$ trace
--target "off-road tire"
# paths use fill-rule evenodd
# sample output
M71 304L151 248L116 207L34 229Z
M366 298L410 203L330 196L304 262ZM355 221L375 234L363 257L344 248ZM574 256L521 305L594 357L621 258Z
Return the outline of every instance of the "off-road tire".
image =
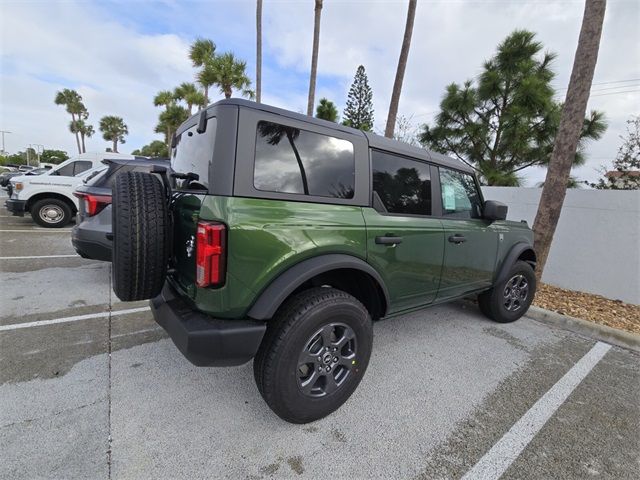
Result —
M304 290L288 299L271 320L264 338L254 360L254 376L258 389L268 406L280 417L286 421L299 424L311 422L324 417L335 411L348 399L358 386L367 368L372 348L373 334L372 321L368 311L356 298L340 290L326 287ZM335 322L339 322L348 325L355 335L357 346L357 354L350 372L338 389L322 397L316 398L305 395L299 387L296 372L299 356L309 338L321 327Z
M73 212L68 203L63 200L52 198L47 198L36 201L30 208L30 212L34 222L43 227L48 228L61 228L67 225L71 220L73 216ZM43 210L48 208L52 208L59 212L61 216L58 221L46 221L42 218L41 213Z
M485 316L494 321L500 323L509 323L517 320L523 316L527 311L534 298L536 290L536 279L534 271L532 267L529 263L522 261L517 261L513 265L503 280L497 284L491 289L478 295L478 302L480 309ZM515 311L509 311L504 303L504 294L508 282L517 275L521 275L526 279L528 286L528 290L526 298L520 307Z
M140 172L126 172L117 175L113 186L112 215L113 240L112 271L113 290L121 301L133 301L153 298L161 292L165 280L169 253L169 235L170 229L167 203L164 186L158 178L151 174Z

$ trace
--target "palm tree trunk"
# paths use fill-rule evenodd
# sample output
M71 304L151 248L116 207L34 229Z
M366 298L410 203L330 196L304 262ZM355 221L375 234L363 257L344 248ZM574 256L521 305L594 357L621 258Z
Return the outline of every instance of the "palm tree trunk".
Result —
M256 15L256 102L259 103L261 102L261 87L262 53L262 0L257 0Z
M79 134L76 130L74 133L76 140L78 150L79 154L83 153L81 149L81 146L79 136ZM72 122L75 124L76 121L75 114L71 113L72 118Z
M85 142L85 137L84 133L81 132L80 135L81 136L82 152L80 153L86 153Z
M231 98L232 94L232 88L228 87L225 87L224 90L224 94L226 99Z
M606 5L606 0L586 0L584 14L572 71L560 122L546 176L534 224L535 246L537 256L536 277L540 280L549 252L566 193L567 186L579 139L584 120L598 54Z
M300 170L303 187L303 191L305 195L309 195L309 191L307 178L305 169L303 164L298 150L293 139L291 132L287 130L286 134L295 156Z
M205 103L205 109L207 105L208 106L209 103L208 90L209 89L207 85L204 85L204 89Z
M115 153L118 153L117 147L118 141L117 137L114 137L113 140L113 149L111 150Z
M312 58L310 78L309 91L308 98L307 115L312 116L315 100L315 94L317 70L319 43L320 27L321 13L323 5L323 0L315 0L315 6L314 29L312 53Z
M408 10L404 36L394 83L385 131L385 137L392 138L395 130L396 120L403 81L410 47L415 16L417 0L409 0Z

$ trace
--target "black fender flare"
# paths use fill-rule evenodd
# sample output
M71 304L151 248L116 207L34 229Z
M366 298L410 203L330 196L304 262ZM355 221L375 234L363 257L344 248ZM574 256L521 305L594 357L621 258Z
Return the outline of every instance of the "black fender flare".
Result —
M524 242L519 242L514 245L511 248L504 259L496 277L494 284L498 284L506 279L510 269L520 256L523 253L527 251L531 251L536 259L535 251L532 245ZM532 267L535 267L535 262L534 260Z
M248 313L249 317L258 320L270 319L281 305L292 292L306 281L322 273L338 269L352 269L359 270L370 275L377 282L384 294L386 305L389 306L389 293L380 274L370 265L360 258L344 254L326 254L302 261L286 270L273 280L260 294Z

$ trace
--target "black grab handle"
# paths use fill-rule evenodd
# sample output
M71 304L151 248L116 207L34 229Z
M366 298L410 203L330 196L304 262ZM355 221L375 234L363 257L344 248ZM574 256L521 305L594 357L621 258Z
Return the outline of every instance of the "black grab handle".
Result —
M402 237L396 236L379 236L375 237L375 244L386 245L396 245L402 243Z
M452 243L458 244L461 243L466 242L466 237L460 234L456 234L448 237L448 241Z

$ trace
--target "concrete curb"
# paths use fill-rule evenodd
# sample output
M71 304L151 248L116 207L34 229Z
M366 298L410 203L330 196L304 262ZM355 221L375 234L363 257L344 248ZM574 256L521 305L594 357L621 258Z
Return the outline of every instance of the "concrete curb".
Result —
M572 317L531 305L526 314L529 318L586 336L614 345L640 353L640 335L635 334L613 328L577 318Z

